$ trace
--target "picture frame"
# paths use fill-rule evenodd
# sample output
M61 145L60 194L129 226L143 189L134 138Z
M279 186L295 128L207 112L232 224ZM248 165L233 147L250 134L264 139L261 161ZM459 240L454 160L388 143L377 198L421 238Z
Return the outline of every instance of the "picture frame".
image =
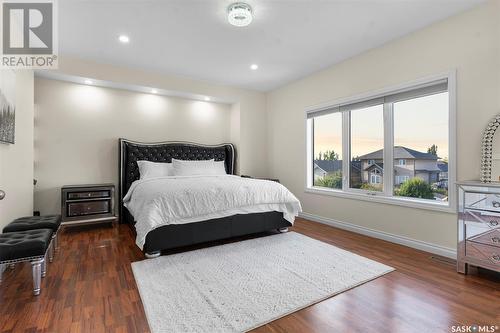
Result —
M16 106L15 102L16 96L16 79L15 72L11 70L0 70L0 77L0 143L13 144L15 143L15 118Z

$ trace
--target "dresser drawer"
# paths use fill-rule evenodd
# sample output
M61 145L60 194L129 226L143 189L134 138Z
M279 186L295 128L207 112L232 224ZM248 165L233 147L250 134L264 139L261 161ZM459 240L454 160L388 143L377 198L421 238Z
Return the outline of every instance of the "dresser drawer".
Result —
M99 198L107 198L111 196L111 194L109 190L105 190L103 191L93 191L77 192L73 192L67 193L67 199L70 200L80 199Z
M99 201L77 202L71 203L67 203L67 213L68 217L82 216L89 215L100 214L104 214L111 213L110 209L111 205L109 200L103 200Z
M489 230L487 231L472 237L468 238L468 240L479 243L491 246L499 247L500 249L500 229L492 229L494 230Z
M465 208L475 209L482 210L489 210L493 211L500 212L500 194L489 193L466 192L464 196L464 200Z
M470 241L466 241L466 256L469 257L496 265L500 268L500 248L495 246L486 245Z
M500 228L500 214L496 214L491 212L484 211L480 211L467 209L461 216L464 220L466 224L480 224L491 229Z

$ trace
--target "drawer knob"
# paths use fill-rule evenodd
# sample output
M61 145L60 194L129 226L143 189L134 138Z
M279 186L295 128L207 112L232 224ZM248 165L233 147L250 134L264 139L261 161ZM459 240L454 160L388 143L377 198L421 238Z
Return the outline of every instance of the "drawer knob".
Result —
M496 254L493 254L491 258L495 261L500 261L500 255Z
M492 203L493 207L498 208L500 208L500 202L498 201L493 201Z
M491 238L492 242L496 243L500 243L500 237L493 237Z
M499 222L495 220L492 220L488 223L492 226L496 226L500 223Z

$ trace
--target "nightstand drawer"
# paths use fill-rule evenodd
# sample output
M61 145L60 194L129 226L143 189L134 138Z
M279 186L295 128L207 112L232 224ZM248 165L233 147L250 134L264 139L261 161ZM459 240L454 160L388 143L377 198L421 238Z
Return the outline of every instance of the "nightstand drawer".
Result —
M466 241L466 256L471 257L475 259L487 262L491 264L498 265L500 268L500 248L498 247L481 244L469 241Z
M67 199L70 200L80 199L99 198L107 198L111 196L111 192L109 190L106 190L102 191L93 191L77 192L67 193Z
M111 204L109 200L102 200L100 201L78 202L71 203L67 203L67 207L68 217L72 217L89 215L100 214L104 214L111 213L110 206L111 208Z

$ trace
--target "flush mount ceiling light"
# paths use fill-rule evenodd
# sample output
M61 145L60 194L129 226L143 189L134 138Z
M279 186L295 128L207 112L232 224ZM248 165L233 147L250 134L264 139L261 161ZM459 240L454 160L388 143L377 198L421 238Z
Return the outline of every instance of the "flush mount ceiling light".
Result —
M251 6L245 3L238 2L231 4L228 8L228 22L233 25L239 27L243 27L249 25L252 21L253 18Z
M130 40L128 36L124 35L120 35L119 38L118 38L121 43L125 44L129 43Z
M256 70L260 67L256 64L252 64L250 67L251 70Z

